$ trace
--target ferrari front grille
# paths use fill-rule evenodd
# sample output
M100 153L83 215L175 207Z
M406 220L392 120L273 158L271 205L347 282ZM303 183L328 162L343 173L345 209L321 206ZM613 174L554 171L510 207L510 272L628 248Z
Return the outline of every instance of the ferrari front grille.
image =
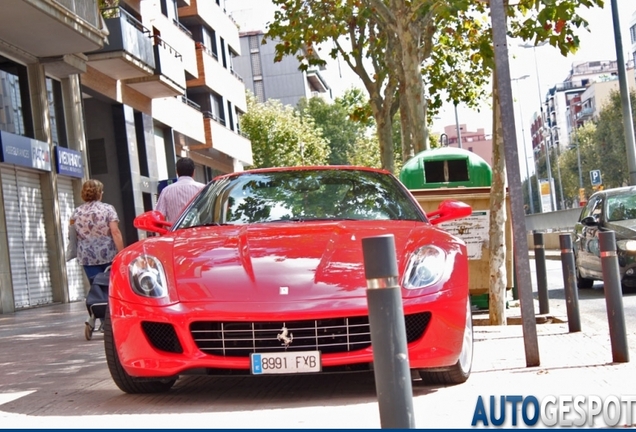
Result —
M189 328L194 341L200 350L208 354L232 357L243 357L256 352L296 351L319 350L324 354L347 352L365 349L371 346L371 337L368 316L295 321L245 322L231 322L205 321L193 322ZM405 316L407 342L412 342L422 337L431 318L431 312L426 312Z

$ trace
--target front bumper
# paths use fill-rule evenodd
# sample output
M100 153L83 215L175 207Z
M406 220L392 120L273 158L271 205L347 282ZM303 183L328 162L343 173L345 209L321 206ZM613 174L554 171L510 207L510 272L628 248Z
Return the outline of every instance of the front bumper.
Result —
M120 361L128 374L135 377L169 377L196 371L205 373L214 370L242 373L249 373L250 367L249 355L224 355L220 353L211 354L201 349L201 341L195 341L192 330L193 323L210 322L250 323L275 322L290 323L301 320L326 320L347 317L367 318L366 299L354 299L336 308L332 302L313 303L309 308L299 304L297 308L275 311L271 304L262 305L240 304L242 311L233 310L237 305L221 305L209 302L193 303L183 303L162 307L153 307L125 302L111 297L109 306L115 344ZM467 292L461 293L442 291L434 294L405 300L404 309L407 324L410 316L430 314L424 329L419 335L412 336L408 346L410 367L415 369L451 366L457 362L462 346L466 315ZM322 369L370 364L374 361L371 344L365 347L348 351L330 353L322 351ZM244 313L245 309L256 312Z

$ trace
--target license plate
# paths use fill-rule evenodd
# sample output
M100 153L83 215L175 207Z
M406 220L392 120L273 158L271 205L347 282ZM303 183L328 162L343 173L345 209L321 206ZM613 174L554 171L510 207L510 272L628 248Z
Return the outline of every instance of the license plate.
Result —
M321 372L321 355L320 351L301 351L297 352L258 353L252 353L250 357L251 365L251 373L255 375L268 374L312 373Z

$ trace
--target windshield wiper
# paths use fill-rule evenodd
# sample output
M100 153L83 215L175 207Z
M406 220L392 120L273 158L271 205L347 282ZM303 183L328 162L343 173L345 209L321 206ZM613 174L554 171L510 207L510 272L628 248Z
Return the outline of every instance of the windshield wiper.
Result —
M290 222L308 222L325 221L334 222L346 220L355 221L361 219L351 218L335 217L323 218L304 217L306 218L299 217L294 217L296 218L281 219L262 221L262 223L267 223Z
M201 224L185 226L181 226L176 229L186 229L202 227L222 226L228 226L233 224L221 223L211 222L209 223Z

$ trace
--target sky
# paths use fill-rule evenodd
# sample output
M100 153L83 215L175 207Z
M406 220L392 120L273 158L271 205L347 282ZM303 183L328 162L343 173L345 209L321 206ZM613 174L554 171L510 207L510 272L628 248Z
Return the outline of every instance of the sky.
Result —
M578 33L581 43L577 53L564 57L557 49L547 45L535 48L524 48L519 46L522 41L508 40L510 75L513 80L512 90L515 112L517 139L520 161L521 177L526 178L524 154L521 148L525 144L527 157L532 158L530 130L529 125L533 116L539 109L539 101L544 99L548 90L565 79L571 70L572 64L589 61L617 60L611 2L615 2L617 7L625 62L631 58L631 41L629 31L629 25L634 15L636 20L636 0L605 0L604 8L584 9L580 13L589 23L589 31L580 29ZM275 9L269 0L226 0L226 10L238 20L241 30L266 29L266 23L273 19ZM327 70L321 72L332 89L333 98L338 97L351 86L364 88L360 81L344 62L330 59L328 61ZM476 111L460 104L457 109L459 124L465 124L469 132L483 127L487 134L492 132L492 111L487 101ZM453 105L449 103L443 107L433 124L431 133L442 133L445 126L455 125L455 111ZM513 81L528 74L528 78ZM530 162L530 172L534 171Z

